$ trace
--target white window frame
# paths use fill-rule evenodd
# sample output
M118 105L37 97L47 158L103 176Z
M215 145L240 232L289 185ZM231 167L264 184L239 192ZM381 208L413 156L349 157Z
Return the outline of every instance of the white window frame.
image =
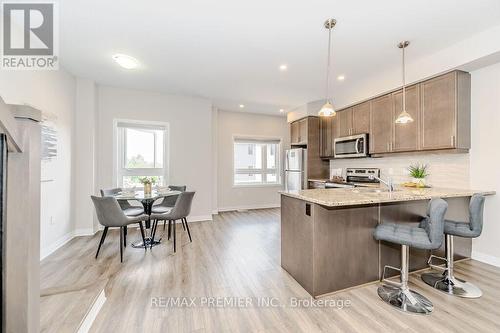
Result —
M145 176L149 177L156 176L162 176L164 181L164 185L169 184L169 173L170 169L169 165L170 139L169 141L170 128L169 123L165 122L149 121L126 119L113 119L113 182L115 187L123 187L123 176ZM125 168L126 157L125 154L126 138L122 129L127 127L118 126L121 123L130 124L130 127L140 128L144 125L144 129L161 128L164 130L164 139L163 164L163 168ZM156 143L155 146L155 154L154 158L156 159Z
M232 139L232 183L234 188L249 187L280 187L282 184L282 170L281 166L282 154L282 138L274 137L262 137L248 136L234 135ZM235 145L237 142L242 143L253 143L258 142L264 144L262 151L262 169L236 169L235 164ZM236 174L262 174L262 182L250 183L239 183L235 182L235 178ZM265 144L277 144L276 155L276 168L270 169L267 168L267 146ZM277 178L276 182L266 182L266 174L272 173L276 171Z

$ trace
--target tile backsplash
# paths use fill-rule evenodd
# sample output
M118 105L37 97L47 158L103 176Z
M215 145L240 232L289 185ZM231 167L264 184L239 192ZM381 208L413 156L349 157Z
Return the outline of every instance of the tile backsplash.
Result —
M470 165L469 154L449 153L428 153L430 154L402 155L379 158L338 159L330 160L330 169L342 168L344 178L346 168L369 167L380 168L382 180L392 176L393 181L397 184L411 180L407 169L409 165L417 163L428 164L429 168L429 175L427 179L427 183L436 187L461 188L469 188L469 179Z

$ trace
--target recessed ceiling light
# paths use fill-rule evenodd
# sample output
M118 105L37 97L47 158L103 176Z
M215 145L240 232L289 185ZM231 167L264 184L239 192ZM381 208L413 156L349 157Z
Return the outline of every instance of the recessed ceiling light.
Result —
M283 64L279 66L280 71L286 71L288 67L287 66L286 64Z
M239 106L240 108L244 108L246 106L244 104L240 104Z
M282 113L284 112L284 109L280 109L279 112Z
M139 64L138 60L130 56L123 54L114 54L113 57L114 61L120 65L122 67L126 69L133 69L138 68Z
M345 80L345 76L343 75L339 75L337 78L337 80L341 81Z

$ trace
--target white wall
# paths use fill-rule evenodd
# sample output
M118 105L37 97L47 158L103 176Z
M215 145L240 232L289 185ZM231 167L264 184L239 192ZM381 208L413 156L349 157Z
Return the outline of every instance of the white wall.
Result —
M73 213L75 224L75 235L86 235L93 234L97 229L97 224L94 220L94 208L89 195L97 195L96 184L96 174L95 170L96 160L97 109L97 93L95 83L91 80L87 79L77 78L76 83L75 124L74 129L75 133L74 144L74 183L73 190L74 196Z
M218 133L217 138L218 160L217 164L218 172L218 183L217 187L218 197L218 209L221 211L225 210L258 208L269 207L278 207L280 203L277 191L283 186L245 187L233 187L233 136L266 137L282 139L281 150L281 167L283 170L283 151L289 147L289 131L286 118L282 117L233 112L219 111L218 116L217 129Z
M211 219L212 207L212 125L212 105L209 100L201 98L187 97L103 86L98 86L98 95L97 169L97 188L109 188L115 186L113 175L113 119L123 119L168 122L170 126L170 173L169 185L187 185L189 190L196 190L190 220L204 220Z
M41 240L40 244L42 257L63 242L71 237L74 227L71 217L72 191L72 156L73 122L75 103L75 77L62 69L57 71L1 71L0 80L0 94L6 103L13 104L29 104L42 111L54 114L57 118L58 142L58 157L51 165L52 171L56 176L54 182L41 183Z
M470 181L472 188L487 189L493 189L497 190L497 195L486 199L484 217L484 227L482 235L473 241L473 257L486 262L500 266L500 173L499 169L500 161L500 150L498 146L498 136L500 125L500 63L486 67L471 73L472 81L472 148L470 154L470 168L471 174Z

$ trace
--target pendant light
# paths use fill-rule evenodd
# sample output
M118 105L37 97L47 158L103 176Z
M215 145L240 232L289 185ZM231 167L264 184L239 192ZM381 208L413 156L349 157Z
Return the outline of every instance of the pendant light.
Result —
M318 112L319 116L335 116L336 114L335 110L333 106L332 101L330 97L330 75L331 41L331 33L333 28L336 24L336 19L329 19L325 21L324 26L329 32L328 48L327 71L326 94L326 103L322 107L320 111Z
M402 92L402 108L401 113L400 113L395 121L395 123L400 124L404 124L413 122L414 120L411 116L406 110L406 91L405 70L406 72L405 63L405 48L409 46L409 41L403 41L398 44L398 48L402 49L402 77L403 81Z

